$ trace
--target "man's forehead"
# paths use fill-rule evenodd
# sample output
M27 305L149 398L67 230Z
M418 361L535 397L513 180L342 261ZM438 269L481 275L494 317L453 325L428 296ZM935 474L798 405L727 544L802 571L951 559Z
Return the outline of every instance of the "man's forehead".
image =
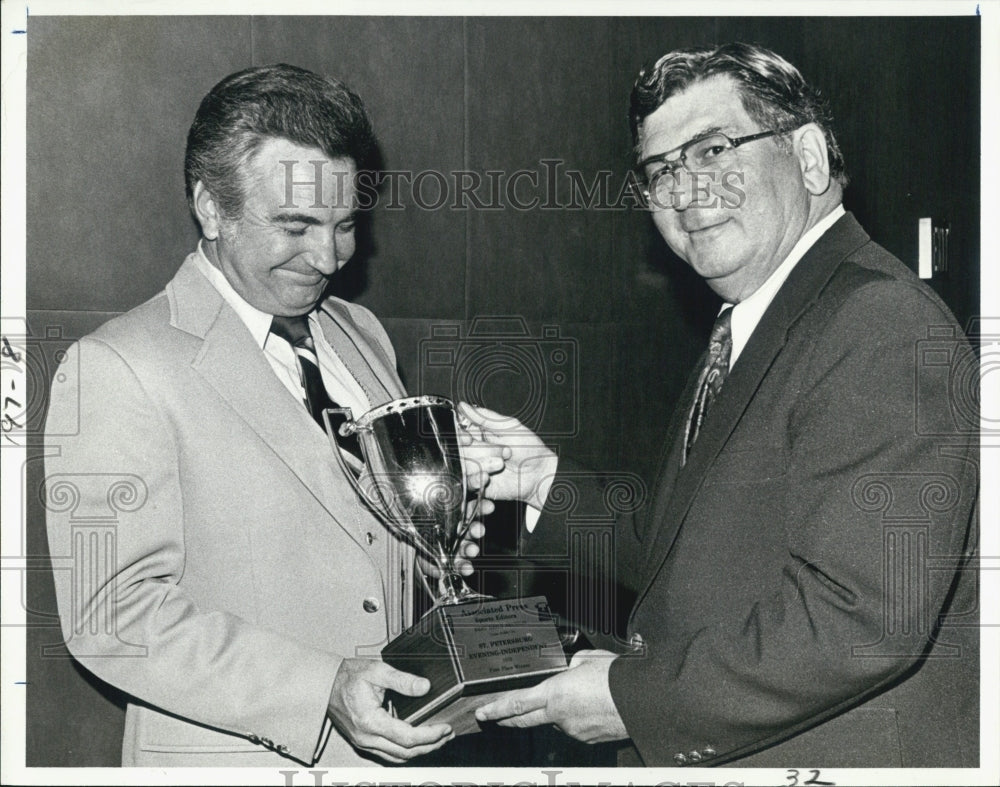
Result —
M695 82L683 91L670 97L656 110L644 119L640 127L640 134L642 157L666 152L701 134L715 129L725 132L746 130L748 116L745 110L735 80L725 75L717 75Z
M269 210L285 207L317 209L322 207L352 209L355 196L354 177L356 173L354 162L347 157L331 159L321 149L299 145L286 139L268 138L247 162L245 183L248 201L258 198L265 202Z

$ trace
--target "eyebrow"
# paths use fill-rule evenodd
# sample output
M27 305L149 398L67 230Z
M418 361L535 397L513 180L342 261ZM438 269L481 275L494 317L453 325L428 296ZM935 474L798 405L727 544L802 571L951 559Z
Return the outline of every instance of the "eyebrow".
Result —
M689 139L697 139L704 136L718 132L722 131L724 127L719 125L712 125L704 128Z
M323 222L314 216L308 214L298 213L279 213L270 217L271 223L286 224L304 224L312 226L320 226Z
M661 162L664 157L679 150L690 142L715 133L723 131L724 126L712 125L702 129L677 146L657 154L653 154L642 159L637 166L648 166L649 164Z

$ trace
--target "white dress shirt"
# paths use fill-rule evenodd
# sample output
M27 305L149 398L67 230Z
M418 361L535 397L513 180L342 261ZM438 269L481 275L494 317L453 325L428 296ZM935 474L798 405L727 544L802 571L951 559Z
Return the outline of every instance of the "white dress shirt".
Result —
M729 366L731 370L776 294L795 266L809 249L845 212L843 205L839 205L802 236L785 259L753 294L736 305L724 304L718 314L722 314L728 307L733 309L731 321L732 345Z
M279 379L298 401L305 403L306 399L294 350L287 341L270 332L272 316L257 309L245 301L235 290L221 271L208 260L199 241L195 262L199 268L243 321ZM320 327L315 311L308 316L310 331L312 335L324 385L330 398L343 407L350 407L356 419L372 407L360 385L326 340Z

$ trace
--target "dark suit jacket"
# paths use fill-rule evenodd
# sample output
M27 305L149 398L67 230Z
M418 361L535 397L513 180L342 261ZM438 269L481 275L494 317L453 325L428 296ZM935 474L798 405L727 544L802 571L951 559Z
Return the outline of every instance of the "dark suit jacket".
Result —
M974 574L964 564L973 547L978 468L972 375L949 373L949 369L976 369L972 352L946 306L900 262L874 243L848 213L806 253L774 298L715 401L685 468L679 467L679 434L694 388L690 383L667 435L661 474L643 511L617 522L618 581L638 593L626 627L635 648L611 665L610 690L635 747L622 764L671 765L870 766L975 766L978 762L978 647ZM545 513L523 549L536 554L569 554L574 515L609 505L599 477L581 483L572 465L563 463L560 478L573 484L576 504Z

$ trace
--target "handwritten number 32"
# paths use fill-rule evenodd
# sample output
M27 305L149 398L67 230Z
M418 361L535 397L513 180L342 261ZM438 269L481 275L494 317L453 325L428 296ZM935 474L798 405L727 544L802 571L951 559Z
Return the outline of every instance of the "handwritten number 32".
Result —
M796 769L789 769L786 777L789 781L789 787L797 787L802 784L805 787L816 787L831 786L835 784L834 782L820 780L820 771L817 769L812 769L808 772L812 775L806 781L800 782L799 779L800 771Z

